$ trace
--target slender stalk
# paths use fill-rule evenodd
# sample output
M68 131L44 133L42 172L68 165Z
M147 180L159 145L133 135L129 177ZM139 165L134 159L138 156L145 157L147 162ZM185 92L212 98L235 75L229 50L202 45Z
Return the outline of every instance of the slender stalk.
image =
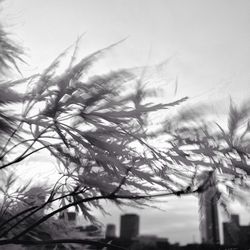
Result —
M106 199L110 200L121 199L133 200L146 199L161 197L173 195L181 196L182 195L186 195L199 192L199 189L192 190L188 189L186 190L182 190L174 192L149 195L111 195L113 194L85 198L75 201L59 208L46 215L34 223L30 226L14 237L14 239L18 239L39 225L46 221L50 218L56 214L69 208L85 202L90 202L94 200L99 200Z
M31 209L27 209L32 212L28 214L19 220L13 225L11 227L0 234L0 238L3 237L9 232L17 226L22 222L29 218L30 217L34 214L41 210L49 204L58 200L65 198L69 196L73 196L81 193L83 191L81 190L77 192L75 191L71 192L68 194L58 197L54 199L51 199L52 195L49 198L45 203L39 206L35 206ZM3 224L6 224L11 221L23 214L25 213L21 213L16 216L15 215L13 219L13 217ZM35 211L32 211L33 209ZM26 212L28 212L27 210Z
M4 154L0 156L0 159L2 159L5 155L9 153L14 149L20 145L24 144L25 143L30 141L34 141L34 138L30 139L27 139L20 142L14 145L6 151L5 152ZM54 137L45 136L47 137L42 137L42 139L47 138L51 139L52 138Z
M6 143L1 151L1 155L3 153L11 140L15 135L19 129L22 123L21 121L18 126L12 133L8 139ZM3 156L0 157L1 159Z
M31 207L20 212L15 215L9 219L0 224L0 229L7 224L20 216L38 207L36 206L32 206L34 207Z
M9 166L19 162L23 160L33 154L43 149L51 147L62 144L60 143L52 145L47 145L39 148L25 155L23 155L23 154L12 161L1 166L0 165L0 170L5 168Z

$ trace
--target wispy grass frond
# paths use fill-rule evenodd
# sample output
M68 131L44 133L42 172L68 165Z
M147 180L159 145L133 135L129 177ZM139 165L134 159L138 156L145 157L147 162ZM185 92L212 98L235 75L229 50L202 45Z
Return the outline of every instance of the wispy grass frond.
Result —
M19 73L20 71L17 65L17 61L19 61L24 62L22 58L23 50L21 47L17 46L14 42L9 39L8 34L4 31L2 27L0 26L0 72L1 74L5 74L7 70L10 70L13 66Z

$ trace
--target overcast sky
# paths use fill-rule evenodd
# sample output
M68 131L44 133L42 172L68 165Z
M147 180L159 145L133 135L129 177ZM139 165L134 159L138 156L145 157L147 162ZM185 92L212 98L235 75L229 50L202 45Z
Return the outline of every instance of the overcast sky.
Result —
M22 67L23 74L28 75L42 69L61 52L75 41L79 35L85 33L80 46L79 58L91 52L127 37L127 40L110 53L108 61L110 67L126 67L155 64L170 58L169 64L167 69L170 77L165 82L167 88L172 92L175 77L178 77L178 92L176 97L189 96L194 101L208 101L212 104L220 100L226 106L230 95L237 103L249 97L250 75L250 0L188 0L171 0L39 0L6 0L3 6L2 21L14 35L15 39L27 48L27 60L29 67ZM165 212L149 209L143 212L138 212L142 215L143 233L154 234L169 237L170 241L191 242L194 236L199 241L197 199L190 197L178 200L172 199L164 206ZM109 221L118 221L120 212L114 210L114 215ZM110 218L105 218L105 223Z

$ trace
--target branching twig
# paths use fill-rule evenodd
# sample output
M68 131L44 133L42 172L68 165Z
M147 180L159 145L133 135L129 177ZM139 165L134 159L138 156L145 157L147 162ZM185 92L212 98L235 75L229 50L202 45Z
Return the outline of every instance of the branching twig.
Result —
M117 187L110 195L111 196L116 195L114 194L118 193L121 188L125 183L130 171L132 167L128 167L130 168L127 168L126 172L123 178L122 178L120 183Z
M184 189L186 190L175 191L175 192L157 194L149 195L106 195L91 197L80 199L78 200L63 206L57 209L46 215L31 225L23 231L17 235L16 234L15 239L18 239L23 236L27 233L32 230L39 225L46 221L53 216L69 208L77 205L81 203L94 201L95 200L103 200L105 199L110 200L121 199L132 200L147 199L161 197L173 195L181 196L182 195L186 195L194 193L200 192L199 189L192 190L188 190Z
M25 213L30 211L32 212L25 216L19 220L13 225L11 227L0 234L0 238L3 237L22 222L29 218L34 214L38 212L44 208L49 204L56 201L60 200L67 197L72 196L79 194L83 192L82 188L81 190L78 191L76 190L73 191L68 194L66 194L62 196L58 197L54 199L52 199L53 195L52 193L46 202L39 206L35 206L27 210ZM22 212L9 219L9 220L4 223L4 225L13 220L17 218L23 214L24 214L24 212ZM32 210L35 210L33 211Z
M34 207L31 207L20 212L16 214L7 220L0 224L0 229L12 221L16 219L20 216L30 211L32 211L32 210L37 208L37 206L32 206Z
M61 143L56 143L58 144L53 144L44 146L34 150L34 151L31 152L25 155L23 155L23 154L12 161L5 164L1 166L0 165L0 170L5 168L9 166L19 162L23 160L33 154L43 149L56 146L59 145L61 145Z

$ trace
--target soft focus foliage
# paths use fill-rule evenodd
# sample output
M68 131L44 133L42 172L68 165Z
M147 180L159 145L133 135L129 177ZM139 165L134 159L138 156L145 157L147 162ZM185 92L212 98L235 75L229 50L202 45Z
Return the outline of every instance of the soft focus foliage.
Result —
M6 172L5 183L7 190L2 189L2 215L5 219L2 223L2 236L44 238L42 230L53 237L58 237L54 233L59 231L50 226L51 230L47 231L48 223L56 224L52 215L57 215L70 207L74 207L77 212L81 212L85 218L94 222L95 219L91 213L92 206L104 210L99 200L108 199L118 204L131 204L131 200L138 205L143 204L136 197L148 194L153 191L162 190L172 193L185 186L177 179L167 175L168 170L173 172L175 160L168 156L168 152L160 151L148 143L147 126L148 114L175 106L186 100L186 98L165 104L147 102L147 91L142 88L140 78L130 70L123 69L105 74L92 76L88 75L89 70L95 62L116 44L114 44L86 57L76 64L72 61L67 69L62 74L57 74L57 68L65 53L59 56L42 74L14 82L3 82L3 97L1 101L3 108L1 117L12 102L21 107L14 114L3 121L2 131L5 137L1 151L1 171ZM35 188L35 198L29 186L16 187L19 177L15 177L7 170L41 150L48 150L51 158L57 159L60 178L53 183L47 192L40 194ZM22 95L14 91L15 84L27 84L27 92ZM44 211L50 215L43 221L45 216Z
M242 197L239 190L249 190L248 177L250 173L249 162L249 103L244 104L240 109L231 103L227 130L217 124L208 122L203 112L196 108L192 110L182 109L177 116L168 116L168 120L163 124L161 129L154 129L151 113L158 112L163 115L169 109L181 104L186 98L167 103L159 103L144 86L142 80L133 69L122 69L94 75L89 74L91 67L116 44L90 54L75 64L75 52L68 66L62 73L58 73L58 67L67 52L62 52L43 73L15 81L2 80L0 87L0 131L1 135L0 158L0 169L1 173L0 192L1 205L0 216L0 237L11 239L30 239L35 240L65 238L73 237L64 222L58 219L60 214L66 216L66 211L73 208L93 223L97 223L92 213L93 207L106 211L100 201L105 199L120 205L129 205L142 206L153 197L168 195L180 195L203 192L209 188L209 180L202 178L204 172L216 173L218 183L212 183L220 189L222 205L226 204L228 197ZM40 151L45 151L52 162L57 162L58 178L52 183L48 183L47 187L22 183L20 176L15 176L14 172L19 163ZM0 74L6 71L10 65L16 66L15 60L20 58L20 50L10 42L4 31L0 29ZM15 88L17 84L28 90L24 93L18 93Z
M21 48L14 43L13 41L8 38L8 35L2 27L0 25L0 65L1 65L0 69L0 73L2 74L6 73L6 70L9 70L13 65L19 72L18 66L16 61L19 60L19 61L23 61L21 57L22 51L23 53L22 48Z
M238 107L231 101L230 104L227 124L226 128L218 123L213 121L208 121L207 116L211 114L205 106L200 105L196 107L185 110L168 122L166 128L172 135L174 139L172 143L177 145L178 149L182 151L183 160L180 159L180 163L185 165L189 161L190 168L194 170L197 177L201 176L205 170L216 174L216 182L215 184L218 188L221 203L225 208L228 201L236 198L245 203L247 200L247 192L249 192L249 182L250 166L249 162L250 152L249 136L250 128L249 124L250 112L249 100ZM196 178L199 184L199 179L205 178Z

